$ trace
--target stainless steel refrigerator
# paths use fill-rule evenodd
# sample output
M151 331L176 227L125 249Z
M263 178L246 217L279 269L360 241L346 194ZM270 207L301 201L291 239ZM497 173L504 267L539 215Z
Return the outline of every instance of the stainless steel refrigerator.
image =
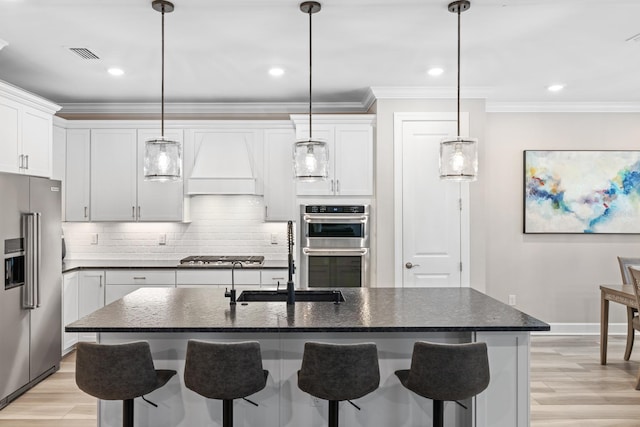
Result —
M42 178L0 173L0 242L4 250L4 286L0 287L0 409L41 380L59 368L61 355L61 211L60 182Z

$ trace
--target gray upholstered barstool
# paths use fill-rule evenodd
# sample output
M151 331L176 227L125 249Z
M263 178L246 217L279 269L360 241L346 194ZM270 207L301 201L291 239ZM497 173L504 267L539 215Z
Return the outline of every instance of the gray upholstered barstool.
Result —
M301 369L298 372L298 387L313 396L329 401L328 422L329 427L338 427L338 403L345 400L350 401L365 396L378 388L380 379L377 350L375 343L349 344L336 344L312 342L305 343Z
M258 405L245 398L261 390L266 386L267 370L263 370L259 342L215 343L196 340L188 340L184 376L185 386L206 398L223 400L223 427L233 427L233 399L242 398L257 406Z
M81 342L76 345L76 382L79 388L86 393L103 400L123 400L123 427L133 427L134 412L133 399L148 394L166 384L177 372L173 370L155 370L149 344L141 341L123 344L109 345Z
M425 342L415 342L413 351L410 370L397 370L395 373L405 387L419 395L433 400L433 427L442 427L444 420L444 401L458 401L472 397L486 389L489 383L490 377L486 343L448 344L440 344Z

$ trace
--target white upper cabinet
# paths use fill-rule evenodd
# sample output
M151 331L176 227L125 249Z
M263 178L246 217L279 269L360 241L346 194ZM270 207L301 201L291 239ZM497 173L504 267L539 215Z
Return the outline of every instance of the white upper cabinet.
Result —
M145 181L144 176L144 159L145 141L160 136L160 130L142 129L138 129L137 158L137 207L136 212L138 221L181 221L183 217L183 180L167 182ZM183 130L165 130L165 137L179 142L183 148Z
M60 107L45 100L23 91L13 86L0 82L0 172L19 173L36 176L51 177L52 169L52 134L53 130L52 119L53 115Z
M308 182L297 182L297 192L298 196L369 196L373 194L373 124L375 119L375 115L313 115L313 138L326 141L329 148L329 177L326 181ZM292 115L291 117L295 125L297 139L305 139L309 137L309 125L308 116Z
M91 184L91 221L135 221L137 217L136 180L137 175L136 148L137 137L135 129L92 129L90 149L91 169L90 174Z
M77 222L90 221L90 147L91 131L88 129L68 129L66 134L65 173L65 178L63 181L65 200L65 220Z
M295 184L293 174L293 146L295 139L295 134L292 127L287 129L265 129L264 164L264 189L265 221L286 221L295 219Z

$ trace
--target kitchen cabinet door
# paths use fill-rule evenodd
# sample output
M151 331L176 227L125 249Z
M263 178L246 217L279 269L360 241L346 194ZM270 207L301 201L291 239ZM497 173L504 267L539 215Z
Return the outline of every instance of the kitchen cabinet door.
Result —
M105 303L105 288L104 290L105 276L104 271L100 270L88 270L79 272L78 289L78 309L79 319L95 311L100 308L104 307ZM95 333L82 333L78 337L79 341L95 341L96 337Z
M23 161L22 165L23 173L34 176L50 177L52 172L52 136L53 132L52 115L30 108L24 107L22 118L22 136L21 153L23 157Z
M63 344L62 346L63 354L69 351L78 341L78 333L68 333L64 331L65 326L79 319L79 281L78 272L71 272L63 275L63 309L62 340Z
M183 218L183 208L184 188L182 180L178 181L167 182L145 181L144 176L144 161L145 141L160 136L160 130L145 129L143 130L138 130L137 157L137 221L181 221ZM183 130L165 130L165 137L178 141L183 146Z
M295 180L293 175L292 156L295 134L293 129L266 129L265 134L264 165L264 187L265 221L286 221L295 219Z
M136 217L137 198L136 189L137 176L136 147L137 137L135 129L91 129L91 156L90 189L91 221L135 221Z
M67 132L66 143L65 178L63 182L65 199L65 221L83 222L90 220L90 129L69 129Z
M317 125L313 124L313 139L321 140L327 142L329 151L329 179L312 182L306 182L296 181L296 193L300 196L327 196L334 195L334 160L335 155L334 132L333 126L329 125ZM308 124L301 125L296 128L296 140L309 139L309 129ZM290 157L292 163L292 153Z
M334 189L336 195L347 196L364 196L373 194L373 130L371 126L353 125L339 125L335 127L334 162Z
M4 172L15 173L19 173L19 147L20 117L20 104L0 97L0 171Z

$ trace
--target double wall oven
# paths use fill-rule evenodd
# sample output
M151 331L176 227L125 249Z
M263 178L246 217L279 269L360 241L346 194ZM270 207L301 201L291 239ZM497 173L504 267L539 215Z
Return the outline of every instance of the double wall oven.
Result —
M301 205L300 212L300 239L301 253L299 274L302 287L359 287L368 285L370 248L369 247L369 205Z

